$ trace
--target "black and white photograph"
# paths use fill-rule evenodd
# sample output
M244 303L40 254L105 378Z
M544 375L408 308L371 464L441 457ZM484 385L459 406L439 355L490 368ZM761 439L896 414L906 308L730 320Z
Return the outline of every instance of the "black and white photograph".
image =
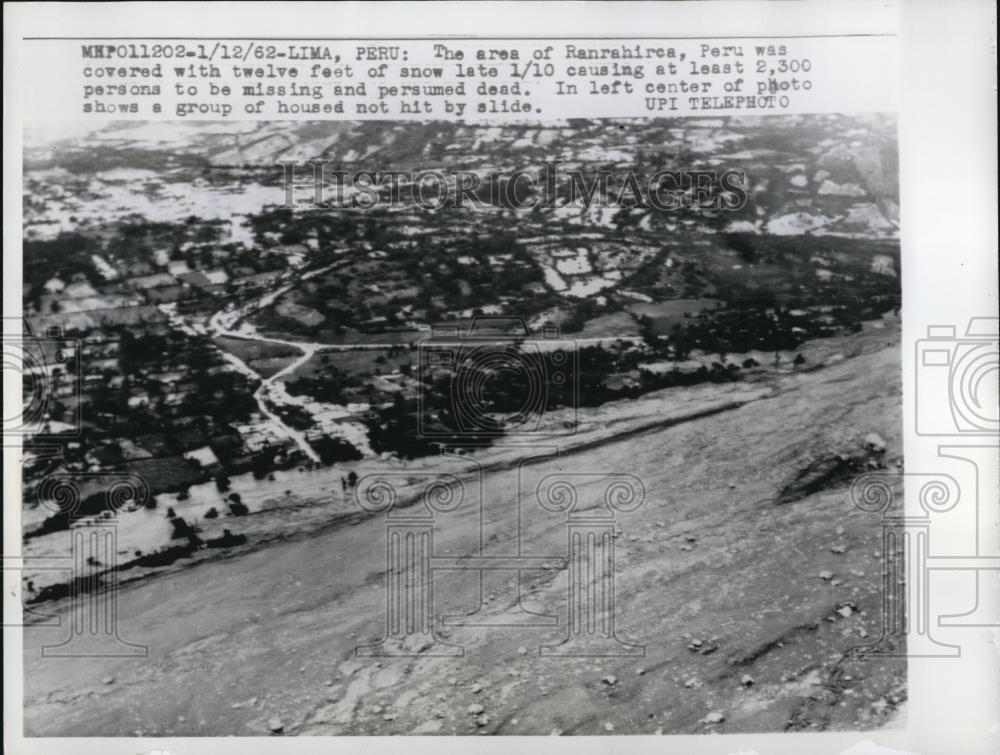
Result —
M42 735L566 734L859 729L884 727L906 714L905 637L893 623L903 609L897 584L883 582L883 565L902 555L884 552L878 517L853 500L851 485L869 470L901 471L900 306L896 122L891 114L585 121L493 126L385 122L224 124L124 123L25 150L24 294L25 336L54 391L40 390L33 434L61 449L24 453L24 555L82 559L84 573L24 570L26 605L38 615L68 612L61 627L26 633L25 722ZM48 655L92 654L76 675Z

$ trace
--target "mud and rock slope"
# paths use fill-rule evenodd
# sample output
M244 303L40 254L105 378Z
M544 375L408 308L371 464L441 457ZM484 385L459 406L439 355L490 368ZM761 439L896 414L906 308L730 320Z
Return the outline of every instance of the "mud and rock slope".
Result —
M573 658L540 656L538 647L556 645L567 635L567 572L558 570L513 572L489 572L481 584L475 573L435 572L435 614L471 615L495 626L440 626L441 640L464 649L463 657L435 657L426 646L415 658L356 657L355 647L378 639L385 627L386 523L380 516L269 546L227 560L207 563L124 588L118 598L121 637L149 646L148 659L41 659L39 645L60 641L66 629L34 627L25 634L25 727L29 735L449 734L650 734L877 728L897 718L905 697L906 662L901 658L848 657L849 648L880 637L882 556L878 516L858 510L849 499L850 480L864 469L902 465L898 332L886 327L857 335L821 367L776 377L768 395L692 421L622 435L578 451L486 472L482 488L466 485L470 500L435 524L435 556L526 554L566 554L566 520L531 503L541 481L552 475L591 474L576 486L581 501L594 501L602 473L635 475L646 489L646 502L634 512L618 516L615 526L615 619L621 640L644 646L644 655ZM886 449L875 455L864 448L868 434L877 432ZM556 616L558 626L534 626L538 614ZM663 400L683 401L684 389L672 389ZM546 449L526 449L525 456L544 456Z

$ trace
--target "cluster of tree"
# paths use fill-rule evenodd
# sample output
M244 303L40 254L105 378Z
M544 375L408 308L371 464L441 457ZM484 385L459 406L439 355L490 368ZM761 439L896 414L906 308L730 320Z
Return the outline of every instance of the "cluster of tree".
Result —
M289 393L293 395L307 396L314 400L322 403L337 404L345 404L344 390L360 386L360 381L350 374L331 365L324 364L318 377L312 377L302 376L286 383L286 387Z
M326 465L342 462L357 461L363 458L362 453L352 444L341 438L333 437L325 434L315 439L310 438L310 444L320 457L321 462Z
M92 237L77 233L63 233L53 239L47 240L24 239L23 244L23 283L27 290L24 300L34 311L42 312L41 298L45 293L44 285L53 277L58 277L66 283L70 283L74 275L80 274L89 280L97 280L99 276L90 256L100 250L100 244Z
M368 434L371 447L377 453L394 453L403 458L409 459L437 455L443 446L457 446L468 440L448 431L442 426L433 424L429 418L419 416L417 400L408 400L397 392L393 404L375 410L376 416L368 423Z

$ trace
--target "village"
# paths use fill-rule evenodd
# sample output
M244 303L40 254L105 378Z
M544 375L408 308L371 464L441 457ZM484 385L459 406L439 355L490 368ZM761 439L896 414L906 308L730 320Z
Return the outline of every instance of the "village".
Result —
M675 386L759 381L762 376L812 368L798 350L805 341L848 334L899 309L898 248L894 195L857 138L884 128L877 120L814 117L791 123L783 145L762 152L751 127L736 118L675 127L661 121L482 128L426 123L419 139L394 123L239 132L206 129L187 151L162 151L152 126L111 130L95 141L97 154L113 146L117 162L93 165L73 150L32 155L25 174L25 336L56 345L72 359L61 365L39 361L39 379L65 376L42 409L25 462L26 537L49 537L66 523L38 504L35 485L50 475L130 474L146 482L152 503L195 520L252 513L265 498L253 485L272 491L290 474L320 470L345 490L352 465L363 459L415 459L486 446L523 424L523 384L490 378L520 365L536 372L542 391L529 414L585 409ZM580 204L568 179L555 186L556 199L531 212L504 205L429 209L395 202L366 211L284 207L277 160L318 155L343 169L373 154L388 165L455 165L489 174L554 154L570 169L610 169L605 196ZM628 171L651 172L682 158L691 167L740 169L749 177L749 204L729 212L692 206L668 212L608 204ZM502 358L486 371L472 429L455 404L460 368L426 360L428 340L442 324L460 336L487 321L501 322ZM534 353L543 334L573 354L573 371L556 370L546 349ZM56 457L30 451L32 441L66 440Z

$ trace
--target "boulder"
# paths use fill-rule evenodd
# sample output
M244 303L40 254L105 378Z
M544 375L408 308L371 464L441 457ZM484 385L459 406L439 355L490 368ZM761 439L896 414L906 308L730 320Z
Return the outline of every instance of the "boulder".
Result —
M886 449L886 442L878 433L873 432L866 435L864 441L865 447L870 451L876 453L884 453Z

